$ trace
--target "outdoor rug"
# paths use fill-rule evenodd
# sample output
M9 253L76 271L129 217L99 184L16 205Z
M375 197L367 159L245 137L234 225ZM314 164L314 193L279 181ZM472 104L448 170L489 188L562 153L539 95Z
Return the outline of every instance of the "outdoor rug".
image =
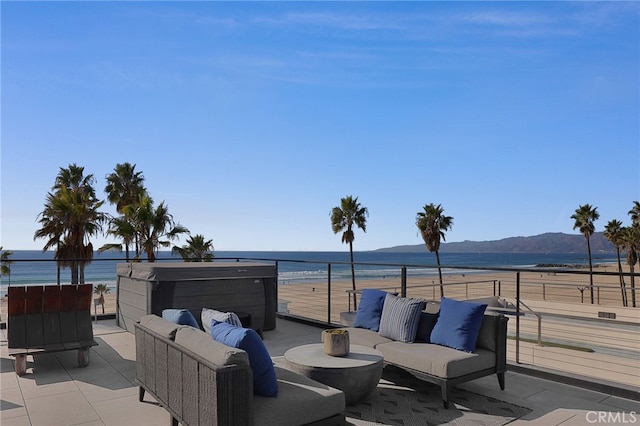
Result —
M359 403L346 407L345 414L348 425L446 425L504 425L530 412L527 408L519 407L493 398L454 388L451 395L450 405L448 409L444 409L441 397L440 387L420 380L399 368L391 366L385 366L381 381L371 395Z

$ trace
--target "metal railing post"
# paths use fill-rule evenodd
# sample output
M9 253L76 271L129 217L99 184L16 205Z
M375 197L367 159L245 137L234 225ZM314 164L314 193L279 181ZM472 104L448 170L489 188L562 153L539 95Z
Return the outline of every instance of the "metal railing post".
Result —
M519 358L520 326L520 272L517 272L516 275L516 343L516 364L520 364Z
M541 340L542 327L541 323L542 319L542 316L541 315L537 315L538 319L538 337L537 342L538 346L541 346L542 338Z
M328 263L327 282L328 299L327 302L327 323L331 323L331 263ZM350 306L350 300L349 302L349 308Z

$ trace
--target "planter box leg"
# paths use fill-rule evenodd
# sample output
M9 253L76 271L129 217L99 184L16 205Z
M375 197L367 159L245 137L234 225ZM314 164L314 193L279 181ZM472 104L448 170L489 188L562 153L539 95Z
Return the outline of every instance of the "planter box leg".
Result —
M27 362L27 355L25 354L17 354L15 357L15 369L16 373L18 376L22 376L26 374Z
M86 348L82 348L78 349L77 360L78 358L78 363L80 367L85 367L89 364L90 358L90 349L91 348L87 347Z

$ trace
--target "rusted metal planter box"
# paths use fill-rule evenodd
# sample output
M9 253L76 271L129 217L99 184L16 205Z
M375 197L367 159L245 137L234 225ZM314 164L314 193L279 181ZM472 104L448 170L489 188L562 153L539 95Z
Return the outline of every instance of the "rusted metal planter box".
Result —
M134 332L134 324L145 314L155 314L161 316L163 310L169 308L188 309L200 323L202 307L226 312L232 311L251 315L251 328L261 331L274 329L277 306L277 265L271 264L240 262L214 262L192 263L182 262L162 263L122 263L117 265L117 324L129 331Z

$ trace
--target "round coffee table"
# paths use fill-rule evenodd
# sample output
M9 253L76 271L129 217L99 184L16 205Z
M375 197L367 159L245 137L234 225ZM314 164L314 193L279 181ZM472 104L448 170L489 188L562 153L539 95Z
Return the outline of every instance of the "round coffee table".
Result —
M344 356L330 356L324 353L323 344L310 344L292 348L283 355L289 369L319 382L344 391L347 406L353 404L363 399L375 389L382 375L383 365L383 356L381 352L369 347L358 345L350 345L350 352Z

